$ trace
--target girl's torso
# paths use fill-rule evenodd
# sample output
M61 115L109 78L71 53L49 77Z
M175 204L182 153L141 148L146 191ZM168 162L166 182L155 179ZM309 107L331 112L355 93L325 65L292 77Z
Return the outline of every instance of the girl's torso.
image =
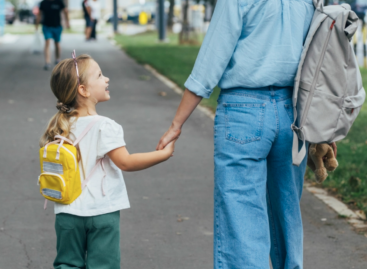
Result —
M99 166L80 196L70 205L64 205L55 203L55 214L62 213L66 213L81 216L92 216L104 214L116 211L130 207L124 180L121 170L110 160L107 153L114 149L125 146L123 130L121 126L114 121L103 116L93 127L81 141L79 145L82 158L79 164L80 168L81 182L84 178L83 167L86 177L91 171L99 158L103 158L103 162L106 176L102 183L104 172ZM92 116L78 118L76 123L72 125L73 141L77 138L92 120ZM102 184L104 189L106 196L102 192Z

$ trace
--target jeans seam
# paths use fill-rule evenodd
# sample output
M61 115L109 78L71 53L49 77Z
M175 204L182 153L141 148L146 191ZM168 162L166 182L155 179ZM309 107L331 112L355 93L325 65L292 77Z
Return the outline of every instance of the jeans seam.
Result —
M275 99L272 99L272 102L274 106L275 114L274 112L276 119L276 132L274 140L274 143L277 139L279 134L279 115L277 107L277 103Z
M217 260L214 262L217 262L218 266L219 269L222 268L221 251L221 240L219 226L219 217L218 206L217 187L215 187L215 196L214 194L215 200L215 224L216 228L215 231L215 238L217 245L217 250L216 248L217 256Z
M271 203L270 196L268 189L267 188L267 192L269 204L269 215L270 225L274 235L273 237L274 239L274 246L276 259L275 264L276 262L276 268L273 269L276 269L280 268L280 262L279 260L280 256L278 244L277 239L277 234L274 223L272 207ZM274 268L274 263L273 266Z

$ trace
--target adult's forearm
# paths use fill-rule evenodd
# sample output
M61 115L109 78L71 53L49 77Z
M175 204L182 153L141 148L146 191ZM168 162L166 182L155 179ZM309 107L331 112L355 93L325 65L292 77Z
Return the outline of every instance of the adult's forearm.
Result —
M37 29L41 21L41 14L39 13L36 18L35 26L36 28Z
M65 17L65 18L68 24L69 24L69 15L68 10L66 10L64 11Z
M202 99L202 97L198 96L192 92L187 89L186 89L184 93L180 104L178 108L172 124L175 128L179 128L180 129L198 105Z

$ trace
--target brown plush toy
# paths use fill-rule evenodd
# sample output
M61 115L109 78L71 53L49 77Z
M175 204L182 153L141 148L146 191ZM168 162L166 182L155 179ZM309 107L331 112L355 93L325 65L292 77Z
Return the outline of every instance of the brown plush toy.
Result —
M314 170L316 181L322 183L326 179L328 175L327 171L331 172L335 170L338 166L338 162L335 157L333 149L330 145L326 144L311 144L309 148L309 152L307 164L313 172Z

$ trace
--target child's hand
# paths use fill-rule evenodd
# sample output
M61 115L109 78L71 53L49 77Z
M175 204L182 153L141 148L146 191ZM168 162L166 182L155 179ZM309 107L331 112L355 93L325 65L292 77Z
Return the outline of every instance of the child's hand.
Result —
M167 159L173 156L174 149L176 140L173 141L168 144L167 145L163 150L164 151L167 153Z

